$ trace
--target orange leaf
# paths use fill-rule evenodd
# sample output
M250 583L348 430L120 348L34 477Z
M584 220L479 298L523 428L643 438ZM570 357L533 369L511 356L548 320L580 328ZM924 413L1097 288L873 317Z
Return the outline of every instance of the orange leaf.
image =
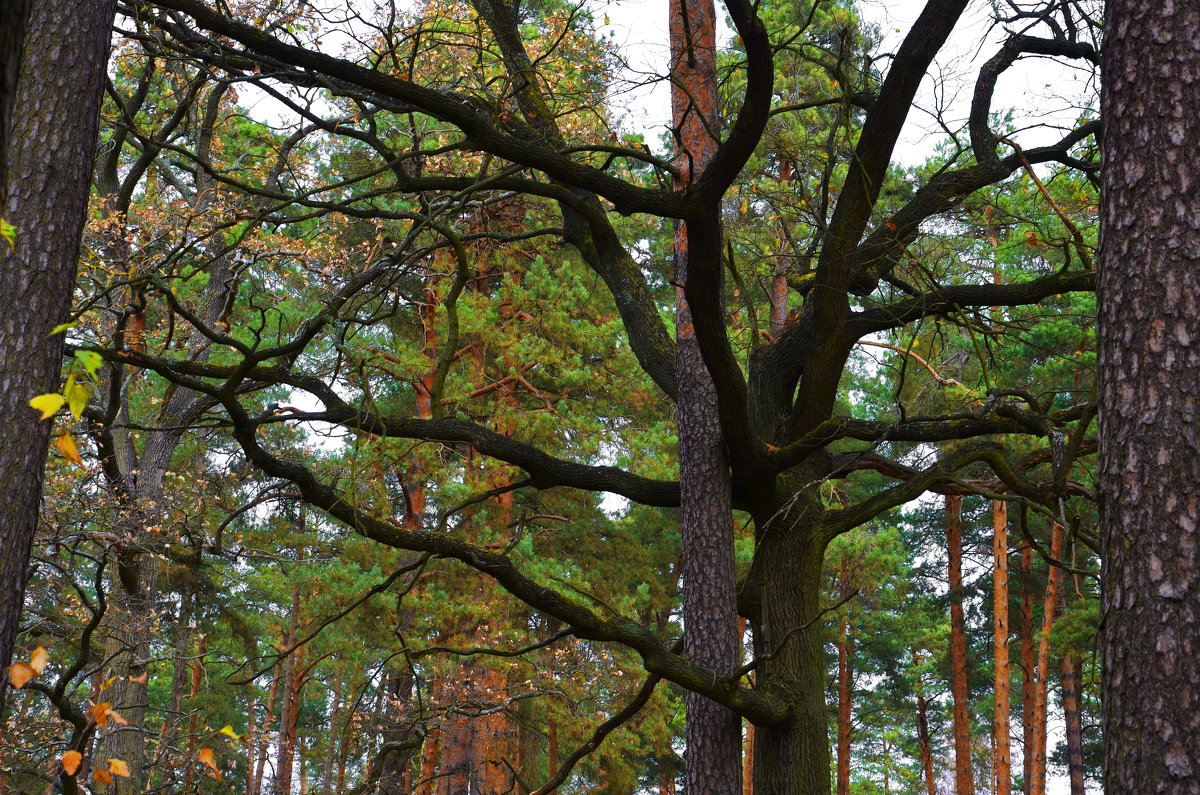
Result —
M98 782L102 783L111 784L113 783L112 775L106 770L97 768L93 773L93 779Z
M91 720L95 722L98 727L102 728L106 725L111 708L111 702L103 702L93 706L89 710L89 716Z
M130 772L127 763L120 759L116 758L109 758L109 771L113 776L130 777Z
M67 775L71 776L75 775L79 768L82 760L82 755L79 751L69 750L64 753L61 758L61 763L64 771Z
M8 669L9 681L13 687L19 689L23 687L31 680L35 677L37 673L32 666L24 662L18 662L10 665Z
M107 715L114 723L122 725L128 725L128 721L115 711L110 708L107 712Z
M45 648L40 645L34 651L31 656L30 663L30 667L38 674L43 672L49 660L49 653Z
M136 684L145 684L148 680L148 671L144 671L140 676L134 677L133 676L129 677L129 681Z
M54 446L64 458L80 467L84 466L83 461L79 453L73 437L69 434L64 434L59 436Z
M214 758L213 748L201 747L198 753L198 761L202 764L211 769L219 781L223 780L220 772Z
M895 223L889 221L885 224L886 228L892 231L896 231L898 228Z

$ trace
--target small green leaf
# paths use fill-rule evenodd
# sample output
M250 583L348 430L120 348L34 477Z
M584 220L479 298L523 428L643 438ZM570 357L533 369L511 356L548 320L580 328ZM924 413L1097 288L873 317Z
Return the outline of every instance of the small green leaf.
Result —
M2 218L0 218L0 235L8 244L10 250L15 250L15 243L17 231L16 227Z
M75 359L83 366L86 372L94 378L97 376L97 372L103 361L102 357L97 353L90 351L76 351L74 354Z
M80 384L75 381L74 375L69 376L63 393L66 397L69 410L74 415L76 419L80 419L90 397L91 390L87 384Z
M66 402L66 398L62 394L54 393L49 393L35 397L29 401L30 406L41 412L41 416L38 421L43 421L52 417L61 409Z
M51 336L64 332L76 326L78 322L68 322L57 325L48 335Z

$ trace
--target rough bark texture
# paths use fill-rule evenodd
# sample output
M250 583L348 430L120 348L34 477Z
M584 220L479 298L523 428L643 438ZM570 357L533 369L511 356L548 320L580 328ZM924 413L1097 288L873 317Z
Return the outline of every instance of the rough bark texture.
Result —
M1078 689L1080 676L1078 663L1073 655L1069 653L1063 655L1060 664L1060 679L1067 751L1067 764L1072 795L1085 795L1085 785L1082 740L1082 720L1079 706Z
M1046 795L1047 749L1047 712L1050 660L1050 639L1059 599L1059 592L1063 574L1062 569L1051 564L1048 570L1047 584L1043 602L1043 616L1037 656L1037 675L1034 708L1034 742L1029 790L1032 795ZM1054 522L1051 531L1050 556L1061 560L1064 530L1060 524Z
M1107 5L1102 104L1105 127L1098 322L1101 520L1103 531L1102 643L1105 734L1105 787L1107 792L1194 793L1200 791L1200 529L1200 453L1195 400L1200 391L1200 358L1195 321L1200 314L1200 196L1196 189L1196 151L1200 144L1200 50L1194 45L1200 10L1194 3L1153 3L1113 0Z
M993 502L994 614L994 699L995 703L994 740L995 748L994 763L995 795L1008 795L1011 791L1010 702L1009 614L1007 502L998 500Z
M685 631L684 652L687 657L720 673L731 672L738 664L738 648L730 474L718 415L716 391L700 351L689 306L680 288L677 300L677 351L676 368L681 504L683 608ZM679 187L686 187L701 174L718 147L712 135L717 120L716 19L712 0L671 0L670 7L673 121L682 176ZM696 795L726 795L739 790L741 777L741 718L730 709L694 692L685 694L687 791ZM676 282L684 286L688 280L689 231L683 223L677 226L675 238Z
M1022 721L1023 791L1028 795L1032 773L1032 758L1034 722L1034 703L1036 699L1035 678L1035 654L1033 638L1033 551L1031 545L1025 544L1021 550L1020 563L1020 586L1021 590L1020 613L1020 665L1022 672Z
M953 702L953 718L955 745L955 774L957 795L970 795L974 794L965 632L965 618L963 606L961 496L947 496L945 500L946 506L946 516L951 625L950 653L951 657L951 687Z
M7 195L5 180L8 159L7 154L10 129L15 115L16 97L22 54L31 4L29 0L6 0L0 7L0 213L3 212Z
M19 229L15 252L0 242L0 481L5 487L6 508L0 520L0 657L0 669L11 662L40 498L42 475L50 428L27 403L35 395L58 390L63 348L63 335L48 336L51 330L68 316L89 189L89 169L96 147L100 101L115 5L114 0L93 3L50 0L33 4L27 34L27 47L16 102L21 111L13 121L8 152L7 203L0 207L0 214Z
M836 790L838 795L849 795L850 787L850 763L852 732L852 695L851 644L846 614L843 610L839 620L838 643L838 698L837 721L837 769Z

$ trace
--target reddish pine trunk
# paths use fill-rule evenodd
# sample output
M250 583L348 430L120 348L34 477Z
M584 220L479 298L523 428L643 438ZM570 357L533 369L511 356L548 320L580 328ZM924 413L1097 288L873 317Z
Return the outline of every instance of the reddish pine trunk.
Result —
M416 795L433 795L433 789L438 771L438 761L440 756L442 731L438 728L432 728L422 747L422 758Z
M1011 791L1010 710L1009 619L1007 502L998 500L993 502L994 558L994 678L995 718L993 739L995 751L994 757L995 795L1008 795Z
M1023 781L1026 795L1030 792L1034 743L1034 704L1036 699L1034 634L1033 623L1033 549L1028 543L1022 547L1021 558L1020 646L1022 677Z
M203 659L206 649L207 637L202 635L199 644L197 658L191 661L191 677L189 695L189 703L190 713L188 723L186 749L184 756L185 771L184 792L193 792L192 784L195 772L194 756L196 752L197 735L199 711L197 700L201 692L204 671L203 666Z
M680 465L683 607L685 625L684 656L721 673L731 672L739 662L730 477L717 410L716 391L703 359L692 322L691 312L681 287L677 291L676 323L677 327L678 432ZM698 178L718 148L711 131L717 127L716 16L713 0L670 0L670 33L673 117L681 174L676 188L684 188ZM691 795L727 795L741 788L741 718L728 708L689 691L685 693L686 723L687 792ZM688 230L682 222L676 226L674 251L677 285L686 285L690 266L689 237L712 230Z
M1049 570L1043 608L1042 626L1038 644L1035 703L1034 708L1034 748L1030 791L1032 795L1046 795L1047 733L1047 705L1050 657L1050 639L1059 597L1059 589L1062 578L1062 570L1051 563ZM1057 523L1053 523L1051 533L1050 555L1057 560L1061 558L1063 539L1063 527Z
M838 690L837 731L837 795L849 795L850 775L852 675L850 657L851 653L847 619L844 610L839 617L838 648Z
M1079 704L1078 690L1080 677L1078 664L1075 657L1069 653L1063 655L1060 665L1060 678L1065 725L1068 769L1072 795L1085 795L1082 741L1082 719Z
M951 687L953 702L953 718L955 745L955 767L956 791L958 795L974 795L969 708L965 630L965 617L963 605L961 496L950 495L945 498L949 563L948 568L950 595L951 632L950 643L951 669Z

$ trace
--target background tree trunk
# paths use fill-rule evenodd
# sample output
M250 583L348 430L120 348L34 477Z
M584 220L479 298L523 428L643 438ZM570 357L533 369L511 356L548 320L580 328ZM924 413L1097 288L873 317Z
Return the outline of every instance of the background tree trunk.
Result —
M15 251L0 240L0 482L5 486L6 508L0 520L0 662L2 671L12 660L27 574L27 565L36 524L50 428L27 403L34 395L58 390L64 342L62 333L50 337L50 331L68 318L90 183L90 165L96 150L100 106L116 0L89 3L47 0L31 5L16 104L21 110L12 120L5 158L9 169L0 175L6 186L7 201L0 206L0 215L18 228ZM17 32L6 30L1 35L7 37ZM0 711L5 696L0 688Z
M995 795L1009 795L1011 788L1010 709L1009 614L1007 503L997 499L993 502L994 614L994 698L995 702L994 739L995 746L994 765Z
M955 774L957 795L974 795L973 776L965 631L965 617L963 605L961 496L950 495L945 498L951 625L950 654L951 660L951 683L955 748Z

